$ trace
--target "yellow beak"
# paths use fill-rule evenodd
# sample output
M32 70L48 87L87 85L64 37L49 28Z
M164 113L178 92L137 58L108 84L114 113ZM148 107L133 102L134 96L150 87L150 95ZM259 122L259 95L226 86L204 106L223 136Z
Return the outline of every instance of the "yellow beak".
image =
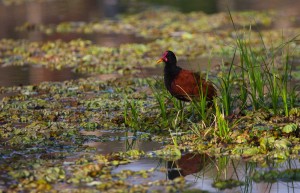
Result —
M157 60L156 64L158 64L164 61L163 60L161 57L159 60Z

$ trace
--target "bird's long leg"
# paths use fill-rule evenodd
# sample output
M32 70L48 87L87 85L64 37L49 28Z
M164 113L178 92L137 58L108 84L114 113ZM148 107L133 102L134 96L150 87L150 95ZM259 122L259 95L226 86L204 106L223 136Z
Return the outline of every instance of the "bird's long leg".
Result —
M181 124L183 124L184 120L184 104L183 103L185 102L182 101L178 101L181 103L179 103L181 111L180 114L181 120Z

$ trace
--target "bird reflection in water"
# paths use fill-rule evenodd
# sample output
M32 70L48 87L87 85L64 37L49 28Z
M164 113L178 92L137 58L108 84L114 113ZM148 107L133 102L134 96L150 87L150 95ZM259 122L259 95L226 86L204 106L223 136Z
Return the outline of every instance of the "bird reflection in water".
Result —
M172 180L178 177L183 176L183 177L192 174L198 173L211 163L212 163L212 158L207 155L208 154L203 154L187 153L181 157L181 159L174 161L168 161L167 165L168 169L168 179Z

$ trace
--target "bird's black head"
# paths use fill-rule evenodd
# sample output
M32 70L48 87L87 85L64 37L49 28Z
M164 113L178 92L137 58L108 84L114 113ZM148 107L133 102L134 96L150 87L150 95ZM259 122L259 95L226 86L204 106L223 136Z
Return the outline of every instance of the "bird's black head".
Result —
M164 62L165 62L165 64L177 65L175 64L177 64L177 60L175 54L171 51L167 50L169 51L165 51L163 55L157 62L157 63Z

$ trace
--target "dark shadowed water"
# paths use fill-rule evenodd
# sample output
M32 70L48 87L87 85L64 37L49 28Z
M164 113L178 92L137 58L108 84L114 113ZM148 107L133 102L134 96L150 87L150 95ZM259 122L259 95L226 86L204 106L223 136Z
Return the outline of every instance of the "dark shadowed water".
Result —
M32 85L37 84L44 81L62 81L84 77L84 75L72 72L70 69L54 70L47 69L43 67L33 66L15 66L1 67L0 65L0 86L11 86Z

